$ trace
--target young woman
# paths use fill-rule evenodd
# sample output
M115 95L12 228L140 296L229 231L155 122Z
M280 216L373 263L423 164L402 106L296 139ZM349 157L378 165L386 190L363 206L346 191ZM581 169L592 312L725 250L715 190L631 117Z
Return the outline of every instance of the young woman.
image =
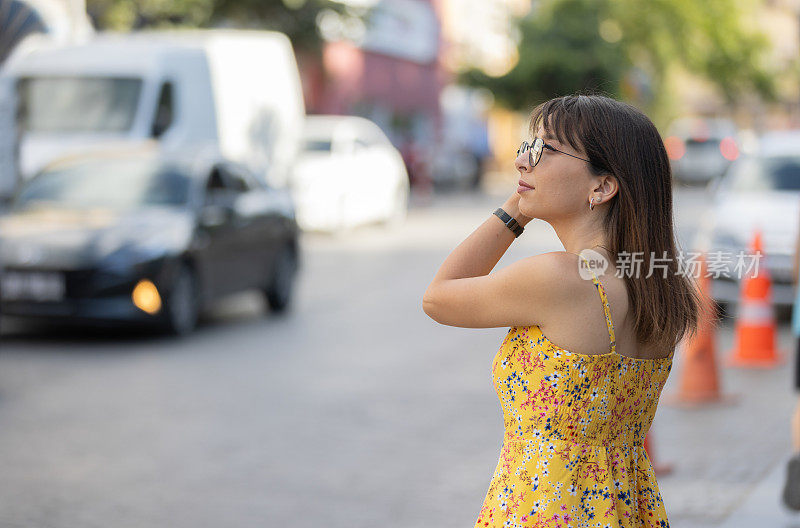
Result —
M701 295L691 269L679 260L674 237L670 164L660 136L652 122L636 108L603 96L576 95L549 100L533 110L530 123L532 141L521 146L514 164L520 175L519 186L509 199L448 256L424 294L423 309L431 318L445 325L475 328L511 326L493 361L492 378L504 415L505 433L500 457L475 527L552 526L668 527L667 514L643 442L671 367L676 343L696 330ZM531 256L491 273L522 227L537 218L552 225L565 250Z

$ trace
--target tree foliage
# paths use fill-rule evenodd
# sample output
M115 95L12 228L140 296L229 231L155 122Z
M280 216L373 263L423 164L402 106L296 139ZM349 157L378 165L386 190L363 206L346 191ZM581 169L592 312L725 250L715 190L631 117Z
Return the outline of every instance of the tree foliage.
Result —
M753 7L745 0L610 0L541 0L526 17L516 20L520 36L519 63L503 77L493 78L475 69L462 73L461 78L466 84L484 86L492 90L500 103L512 109L524 109L552 97L582 91L602 92L615 97L631 98L625 87L636 83L636 72L645 73L653 99L644 98L640 103L657 105L669 97L665 93L667 77L679 67L711 81L729 103L745 92L753 92L767 99L775 96L774 75L763 66L762 56L768 49L768 39L747 21Z
M321 40L316 28L316 18L322 9L344 10L342 4L325 0L87 0L87 10L98 29L125 30L148 28L231 26L245 28L255 28L280 31L288 35L295 48L310 51L319 51Z

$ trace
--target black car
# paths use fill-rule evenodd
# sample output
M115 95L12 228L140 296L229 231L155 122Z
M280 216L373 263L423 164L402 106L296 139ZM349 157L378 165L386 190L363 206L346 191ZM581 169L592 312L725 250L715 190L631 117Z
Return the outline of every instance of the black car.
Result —
M212 156L166 156L153 150L124 153L86 155L50 165L21 186L0 223L0 314L88 322L152 322L175 334L186 334L195 327L199 312L217 298L242 290L261 289L271 310L282 311L289 305L293 283L300 264L299 233L289 192L270 187L243 166Z

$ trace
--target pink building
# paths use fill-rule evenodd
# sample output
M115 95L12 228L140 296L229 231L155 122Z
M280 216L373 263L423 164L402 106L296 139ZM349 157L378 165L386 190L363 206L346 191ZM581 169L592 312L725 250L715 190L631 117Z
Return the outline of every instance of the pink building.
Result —
M353 26L343 19L322 21L320 28L327 41L323 51L321 64L306 57L299 57L308 113L361 115L376 122L403 153L409 168L419 176L426 163L419 165L414 159L427 158L429 154L424 147L435 145L441 133L442 121L439 96L449 77L442 65L442 30L436 0L381 0L372 7L367 26L359 36L348 35L340 28Z

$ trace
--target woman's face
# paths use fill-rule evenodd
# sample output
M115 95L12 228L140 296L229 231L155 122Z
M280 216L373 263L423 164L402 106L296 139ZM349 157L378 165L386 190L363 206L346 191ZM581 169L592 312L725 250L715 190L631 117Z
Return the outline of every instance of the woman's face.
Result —
M522 214L545 220L574 215L588 209L593 177L588 162L543 147L540 160L534 168L530 166L529 152L521 153L514 162L522 181L535 188L520 193L519 207ZM577 150L570 145L561 143L540 126L536 134L546 143L561 151L583 158L588 158L583 149Z

